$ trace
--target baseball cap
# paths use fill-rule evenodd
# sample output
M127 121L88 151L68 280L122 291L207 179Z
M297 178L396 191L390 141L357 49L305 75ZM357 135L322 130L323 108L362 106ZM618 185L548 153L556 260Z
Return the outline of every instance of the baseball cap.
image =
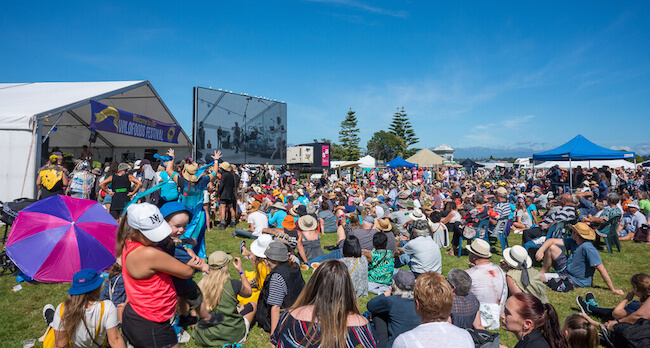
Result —
M153 242L159 242L169 236L172 230L168 223L165 220L159 209L155 205L148 203L141 203L139 204L132 204L127 209L127 219L128 225L132 228L140 231L145 237Z
M229 262L233 260L233 256L229 255L223 251L216 251L212 253L211 253L208 258L208 263L210 267L210 269L216 270L228 265Z

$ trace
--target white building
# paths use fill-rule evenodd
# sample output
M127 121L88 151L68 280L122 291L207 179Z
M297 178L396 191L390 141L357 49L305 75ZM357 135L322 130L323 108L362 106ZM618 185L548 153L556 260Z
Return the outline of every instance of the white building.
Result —
M454 157L453 153L454 153L455 150L447 144L443 144L439 146L435 148L434 148L433 152L444 158L445 158L446 161L453 161Z

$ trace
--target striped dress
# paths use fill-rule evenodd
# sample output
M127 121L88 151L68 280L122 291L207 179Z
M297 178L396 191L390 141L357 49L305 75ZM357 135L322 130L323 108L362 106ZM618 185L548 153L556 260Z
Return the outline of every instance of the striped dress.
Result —
M288 310L281 314L277 328L271 337L271 343L279 348L316 347L320 347L320 327L317 323L318 332L312 337L307 332L311 323L306 321L299 320L290 315ZM357 347L365 347L363 348L377 347L377 341L371 328L370 323L362 326L348 326L346 346L350 348ZM308 343L312 338L312 343Z

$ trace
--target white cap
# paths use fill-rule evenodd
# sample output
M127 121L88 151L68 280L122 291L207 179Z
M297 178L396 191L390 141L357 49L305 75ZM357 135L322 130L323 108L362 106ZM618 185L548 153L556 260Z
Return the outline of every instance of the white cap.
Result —
M138 160L134 162L134 167L133 167L135 170L140 169L141 160Z
M155 205L148 203L141 203L139 204L132 204L127 209L127 221L130 227L139 231L148 239L153 242L159 242L161 241L171 234L172 230L168 223L165 220L163 216Z

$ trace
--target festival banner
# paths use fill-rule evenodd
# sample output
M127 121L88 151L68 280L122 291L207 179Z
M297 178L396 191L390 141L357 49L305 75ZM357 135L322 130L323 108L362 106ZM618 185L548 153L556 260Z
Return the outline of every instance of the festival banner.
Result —
M329 145L322 145L322 150L321 154L322 166L325 167L330 165L330 158L329 149Z
M178 136L181 130L180 126L169 125L141 115L134 114L111 107L91 100L91 117L90 128L96 130L109 132L151 140L172 143L178 143Z

